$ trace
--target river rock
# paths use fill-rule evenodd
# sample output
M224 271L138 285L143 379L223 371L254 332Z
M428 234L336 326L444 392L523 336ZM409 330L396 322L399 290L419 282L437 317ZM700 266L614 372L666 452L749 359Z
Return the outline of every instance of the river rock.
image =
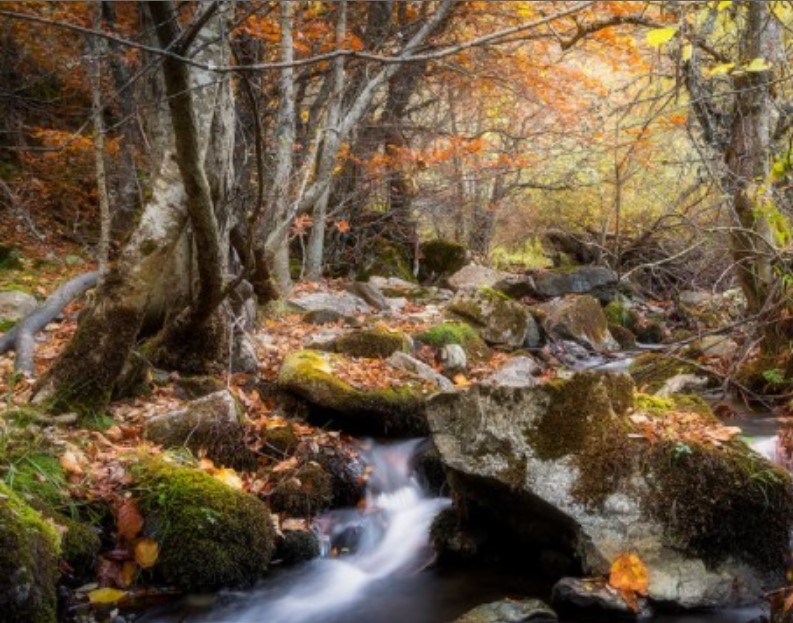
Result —
M447 280L450 287L454 290L478 290L482 288L492 288L499 282L508 277L509 273L504 272L487 267L473 264L469 264L456 272Z
M474 291L459 291L447 308L449 312L471 324L475 327L486 342L492 345L518 348L529 342L535 342L540 338L534 319L525 306L492 289L484 288Z
M311 415L324 425L329 418L342 428L352 433L382 435L409 436L426 434L427 428L421 409L430 392L425 381L417 376L395 386L377 389L361 389L354 387L338 376L337 371L350 364L350 360L338 354L312 350L304 350L291 353L284 358L279 374L278 382L282 388L308 401L315 409Z
M545 298L554 298L571 294L591 294L604 302L608 302L614 298L618 281L618 275L612 270L607 268L595 266L580 266L582 267L536 271L532 273L533 282L536 295Z
M485 383L501 387L531 387L537 383L535 377L541 370L540 365L532 358L528 356L516 356L509 360L484 381Z
M559 339L570 339L598 352L619 350L619 345L610 333L607 320L600 305L596 299L588 295L570 295L540 305L536 308L542 318L542 326L548 334Z
M37 300L29 294L15 290L9 290L0 292L0 322L10 323L19 321L37 308Z
M372 309L366 302L359 297L349 292L315 292L289 298L286 302L301 311L309 312L323 310L331 311L343 316L354 316L371 313Z
M546 621L557 621L557 615L549 606L537 599L516 600L505 599L479 606L456 619L454 623L522 623Z
M569 379L521 389L476 386L463 393L443 393L429 400L426 412L433 440L448 471L453 495L465 509L491 509L489 533L509 536L513 555L523 562L533 551L555 541L559 550L577 556L585 574L607 575L613 561L625 552L635 552L649 569L649 599L686 608L730 606L755 602L765 589L782 583L793 512L793 489L790 476L739 442L710 444L707 436L672 437L649 444L630 416L634 408L653 409L660 420L665 412L685 412L695 431L721 426L701 401L666 402L656 397L635 404L633 382L625 375L586 372ZM758 473L765 474L761 487L757 482ZM508 506L509 513L494 511Z
M601 580L593 580L574 578L563 578L553 586L551 603L556 610L564 616L571 615L609 615L628 619L637 618L647 618L653 615L647 599L641 598L636 599L640 612L635 612L617 591Z

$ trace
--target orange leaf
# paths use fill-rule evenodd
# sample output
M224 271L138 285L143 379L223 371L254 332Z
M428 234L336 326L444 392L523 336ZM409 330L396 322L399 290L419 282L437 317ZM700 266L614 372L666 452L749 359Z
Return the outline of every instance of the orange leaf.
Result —
M134 552L136 562L144 569L154 566L159 556L159 548L158 544L154 539L148 538L144 538L137 541L135 545Z
M627 553L619 556L612 564L609 577L609 584L614 588L621 591L627 591L646 596L648 592L649 584L649 573L647 567L636 554L631 553Z
M124 499L118 507L117 516L117 527L119 535L128 540L133 540L140 532L143 526L144 520L134 500L130 499Z
M349 222L343 219L335 222L335 228L341 233L345 233L349 232L351 228Z
M455 386L462 387L467 387L471 385L471 381L467 379L465 375L461 373L457 373L452 379Z
M122 587L127 588L133 584L138 566L134 561L125 561L122 565L120 574L119 575L119 580Z

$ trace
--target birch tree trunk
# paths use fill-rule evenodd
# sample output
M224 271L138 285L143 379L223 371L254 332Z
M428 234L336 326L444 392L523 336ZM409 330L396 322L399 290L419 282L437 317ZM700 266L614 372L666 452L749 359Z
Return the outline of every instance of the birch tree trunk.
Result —
M95 38L91 43L91 68L92 118L94 134L94 149L98 202L100 209L100 236L97 254L100 274L105 274L108 268L110 241L111 219L107 186L107 178L105 166L105 131L102 113L102 86L101 81L102 73L101 69L103 42L100 38ZM97 1L95 21L95 28L100 29L102 20L101 3Z
M164 298L157 291L173 283L171 310L160 310L176 321L176 329L207 323L220 301L230 218L215 215L215 206L225 205L232 164L234 110L230 82L208 71L184 67L163 67L169 94L183 87L180 96L170 100L171 118L170 131L163 134L162 161L139 224L117 262L98 290L95 304L84 315L70 344L35 387L34 401L54 409L93 413L104 410L136 344L144 318L153 306L162 306ZM224 20L216 14L205 22L195 38L196 60L221 66L228 62L228 42ZM159 29L175 26L171 1L148 4ZM222 350L213 338L203 346L212 356ZM158 35L162 42L176 34L163 29ZM193 359L182 363L192 365Z

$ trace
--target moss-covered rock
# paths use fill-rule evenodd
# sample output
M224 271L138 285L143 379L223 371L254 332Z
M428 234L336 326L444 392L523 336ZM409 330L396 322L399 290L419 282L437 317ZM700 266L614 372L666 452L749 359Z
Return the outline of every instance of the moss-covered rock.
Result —
M355 357L374 358L386 358L395 352L409 352L411 348L411 341L408 335L401 332L374 328L376 329L367 329L345 334L333 340L328 348L335 352Z
M456 322L445 322L416 335L415 339L423 343L439 348L451 344L456 344L461 346L470 360L475 361L480 361L489 357L490 351L486 344L477 331L468 324Z
M490 533L508 535L519 560L521 548L541 547L548 534L561 536L582 563L584 573L606 574L612 561L623 552L635 552L649 568L649 598L683 607L715 607L753 602L760 592L782 580L793 518L793 484L789 475L749 449L741 440L713 443L708 431L718 434L720 425L701 399L687 397L633 396L631 380L625 375L585 373L563 380L520 390L479 386L464 393L442 394L428 402L427 415L435 443L450 474L449 481L463 508L510 507L510 514L491 513ZM652 444L645 437L647 417L664 433Z
M333 500L333 489L331 476L318 464L311 461L301 466L273 490L269 498L270 506L274 511L285 513L291 516L310 516L328 508Z
M541 318L543 327L548 334L557 338L572 340L596 351L604 351L617 350L619 346L609 331L607 319L600 305L596 299L588 295L570 295L549 302L536 307L535 310Z
M407 247L382 237L369 246L367 253L360 260L357 270L356 279L364 282L370 277L375 275L385 277L396 277L408 281L416 281L412 271L412 259L410 251Z
M528 342L535 347L539 339L539 334L533 318L525 306L511 299L501 292L488 288L480 288L478 291L459 291L446 309L449 313L473 325L487 344L517 348Z
M60 537L53 526L9 488L0 483L0 620L12 623L55 623L57 618L56 587L60 575L58 564Z
M633 332L623 326L609 323L608 327L611 334L622 350L629 350L636 347L636 337Z
M301 530L285 530L281 539L279 539L276 555L277 558L283 565L290 566L316 558L320 555L320 545L316 535L313 532Z
M635 358L629 368L629 373L633 378L639 388L646 393L654 393L662 389L669 380L680 375L695 375L704 376L705 374L702 369L691 363L681 359L668 356L661 353L645 353Z
M411 435L426 433L427 428L421 409L426 397L427 390L424 383L418 378L408 380L396 385L378 389L357 389L333 373L347 364L347 360L341 355L312 350L304 350L291 353L285 357L279 372L279 383L281 387L303 398L320 410L313 415L324 424L330 418L351 432L372 434Z
M462 244L442 239L437 239L423 243L420 247L420 255L419 278L421 282L436 281L445 276L449 276L463 268L467 262L467 250Z
M627 306L623 300L615 299L606 305L603 309L605 315L609 323L633 330L636 326L639 320L638 314Z
M68 565L72 576L79 579L87 578L93 574L95 566L101 547L101 539L99 534L93 526L87 524L62 515L57 515L53 519L63 530L61 541L61 557Z
M157 540L160 546L160 554L154 569L166 581L187 591L207 591L224 587L249 586L265 573L273 553L275 534L268 508L259 500L224 484L206 473L170 462L165 458L142 457L131 466L135 482L134 495L145 519L144 533Z
M211 394L225 390L226 386L225 382L216 377L203 375L197 376L183 376L178 378L175 382L175 392L178 397L188 400L195 400Z

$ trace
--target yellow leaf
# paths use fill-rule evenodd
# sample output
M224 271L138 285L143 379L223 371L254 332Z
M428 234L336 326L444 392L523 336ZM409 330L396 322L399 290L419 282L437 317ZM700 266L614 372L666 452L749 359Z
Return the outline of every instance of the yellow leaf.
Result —
M725 63L717 66L713 68L708 72L708 76L713 76L718 75L725 74L731 71L735 67L735 63Z
M310 114L308 110L302 110L300 114L301 121L304 123L308 122L309 118L310 118Z
M728 8L733 4L732 0L722 0L717 3L717 11L722 11Z
M212 474L213 477L228 486L241 491L243 487L243 481L236 472L236 471L230 468L221 468L216 470Z
M688 61L692 58L693 54L693 45L689 43L689 44L684 45L681 52L681 56L683 61Z
M91 604L100 605L114 604L126 597L127 593L121 590L110 588L100 588L88 592L88 597Z
M771 66L763 57L759 57L752 60L744 69L748 72L761 72L771 70Z
M625 591L646 596L648 592L649 584L649 573L647 567L636 554L631 553L627 553L619 556L612 564L609 577L609 584L614 588L621 591Z
M457 373L452 379L455 386L462 387L467 387L471 385L471 381L467 379L465 375L461 373Z
M134 552L135 560L141 568L146 569L152 567L157 562L159 555L159 548L158 544L154 539L148 538L142 538L135 545Z
M677 28L669 28L655 29L648 32L647 35L647 41L650 46L655 47L659 47L667 43L674 37L677 32Z

